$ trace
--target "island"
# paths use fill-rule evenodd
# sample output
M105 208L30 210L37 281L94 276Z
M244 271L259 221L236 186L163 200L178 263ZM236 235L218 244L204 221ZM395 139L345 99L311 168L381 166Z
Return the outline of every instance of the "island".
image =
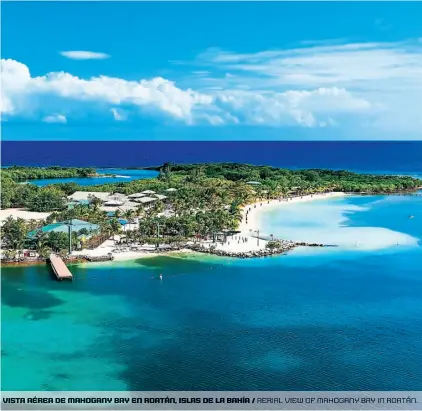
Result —
M270 233L261 233L256 216L265 207L294 202L312 201L333 196L388 194L410 195L422 186L421 180L407 176L361 174L342 170L311 169L295 170L235 163L183 164L166 163L161 166L148 169L159 171L159 177L93 186L80 186L75 183L60 183L39 187L33 184L19 184L23 181L45 178L64 178L96 175L96 168L46 167L9 167L1 170L2 196L1 200L2 214L10 212L6 218L2 218L1 237L3 242L2 262L14 263L46 260L53 252L65 259L96 261L118 258L136 258L153 253L188 251L208 253L230 257L259 257L283 253L299 246L335 246L335 244L309 244L305 242L294 242L287 238L276 238Z

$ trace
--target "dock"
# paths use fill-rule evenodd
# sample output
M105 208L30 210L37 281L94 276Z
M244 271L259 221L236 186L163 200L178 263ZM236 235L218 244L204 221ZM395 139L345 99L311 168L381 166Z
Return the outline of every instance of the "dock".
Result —
M50 264L55 275L58 280L70 280L74 279L72 274L61 258L55 254L50 254L49 259Z

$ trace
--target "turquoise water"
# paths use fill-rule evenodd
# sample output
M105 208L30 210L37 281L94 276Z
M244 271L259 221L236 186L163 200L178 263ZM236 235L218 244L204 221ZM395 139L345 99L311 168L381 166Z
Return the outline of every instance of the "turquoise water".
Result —
M155 171L149 170L123 169L116 168L112 169L105 168L107 169L97 169L98 174L111 174L116 176L114 177L98 177L76 178L67 178L47 179L31 180L30 183L39 186L44 186L52 184L65 183L71 183L73 182L83 186L108 184L112 183L129 182L135 180L152 178L156 177L159 173Z
M7 268L2 271L2 384L4 390L242 390L422 390L422 246L422 197L346 197L345 198L298 205L268 212L276 222L270 227L273 231L327 236L327 227L334 231L337 239L347 238L343 230L350 230L360 241L358 248L345 240L341 247L325 249L299 249L286 256L249 260L222 259L215 257L157 257L122 263L82 264L71 268L75 278L74 282L56 282L46 267ZM398 245L393 241L397 238L404 240ZM303 212L303 221L296 217Z

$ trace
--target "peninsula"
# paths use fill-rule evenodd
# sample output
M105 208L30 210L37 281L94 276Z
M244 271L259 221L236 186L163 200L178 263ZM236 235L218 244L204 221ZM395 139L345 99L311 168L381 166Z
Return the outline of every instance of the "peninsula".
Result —
M260 232L255 217L257 209L271 204L307 201L350 194L408 194L422 186L422 181L408 176L374 175L319 169L291 170L272 167L230 163L204 164L166 164L155 169L160 172L158 177L127 182L92 186L80 186L75 183L59 183L41 187L31 184L19 184L20 181L41 178L64 178L95 175L95 168L27 167L13 167L1 170L2 193L2 218L1 237L3 242L2 261L43 260L54 251L64 258L106 259L136 258L153 253L180 250L191 250L227 256L250 257L283 253L297 246L325 246L334 244L310 244L294 242L287 238L275 238L269 233Z

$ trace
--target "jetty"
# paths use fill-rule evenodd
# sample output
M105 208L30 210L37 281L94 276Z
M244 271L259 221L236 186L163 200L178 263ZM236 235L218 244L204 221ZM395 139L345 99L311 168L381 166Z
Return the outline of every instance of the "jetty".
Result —
M329 244L312 243L302 242L296 242L288 240L278 240L281 245L277 248L265 248L257 250L241 251L229 251L218 249L215 247L206 247L201 244L185 245L185 248L195 252L211 254L224 257L245 258L252 258L273 256L282 254L285 255L289 251L297 247L337 247L337 245Z
M55 275L58 280L73 280L73 276L72 274L61 258L55 254L50 254L49 259L50 264Z

